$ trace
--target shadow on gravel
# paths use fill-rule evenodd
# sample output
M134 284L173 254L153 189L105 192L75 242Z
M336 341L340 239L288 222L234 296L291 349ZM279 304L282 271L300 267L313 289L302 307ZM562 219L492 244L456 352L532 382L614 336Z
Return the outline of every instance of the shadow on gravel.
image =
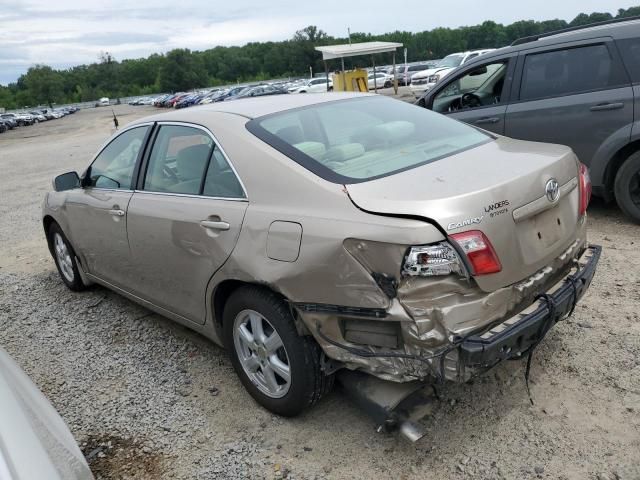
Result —
M126 439L111 435L96 435L88 438L82 445L82 450L93 473L97 480L104 480L132 478L139 479L158 479L163 477L165 456L144 446L137 440Z

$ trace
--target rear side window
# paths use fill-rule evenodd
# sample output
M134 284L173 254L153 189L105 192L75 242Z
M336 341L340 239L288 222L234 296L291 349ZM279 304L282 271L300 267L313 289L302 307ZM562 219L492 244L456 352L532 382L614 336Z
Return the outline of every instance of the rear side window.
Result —
M235 173L209 134L202 130L193 127L173 125L162 125L155 140L149 159L143 190L150 191L227 198L244 198L244 191Z
M618 40L616 42L620 50L626 67L632 79L633 83L640 83L640 38L634 38L632 39Z
M520 100L531 100L582 93L617 86L624 83L619 66L614 65L614 62L606 45L601 44L527 55L525 60L520 95Z
M169 125L162 125L153 145L145 177L144 190L162 192L188 194L199 194L204 176L213 147L213 142L210 136L201 130L192 127Z

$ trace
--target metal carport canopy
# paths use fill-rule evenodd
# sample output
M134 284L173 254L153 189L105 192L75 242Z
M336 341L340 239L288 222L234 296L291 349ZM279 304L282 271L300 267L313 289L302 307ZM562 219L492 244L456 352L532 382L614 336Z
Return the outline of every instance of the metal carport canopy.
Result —
M316 50L322 53L324 61L339 58L363 55L369 55L388 52L395 52L396 49L403 46L403 43L375 41L373 42L367 42L348 44L324 46L315 47Z

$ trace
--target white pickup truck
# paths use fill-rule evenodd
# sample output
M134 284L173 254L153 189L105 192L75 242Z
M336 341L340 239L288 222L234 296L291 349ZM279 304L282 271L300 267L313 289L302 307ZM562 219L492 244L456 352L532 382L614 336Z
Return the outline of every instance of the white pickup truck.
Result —
M495 49L484 49L450 54L443 59L433 68L416 73L411 79L411 83L410 87L412 92L416 98L420 98L425 92L431 88L441 79L461 65L479 56Z

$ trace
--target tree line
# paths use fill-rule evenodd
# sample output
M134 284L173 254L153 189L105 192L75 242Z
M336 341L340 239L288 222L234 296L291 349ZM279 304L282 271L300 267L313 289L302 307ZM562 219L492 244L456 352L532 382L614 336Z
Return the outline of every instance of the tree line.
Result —
M191 51L187 49L175 49L163 54L153 54L146 58L117 60L109 53L101 53L96 63L58 70L45 65L34 65L14 83L0 87L0 106L10 109L32 106L92 101L104 96L115 98L165 92L173 92L240 82L308 75L311 67L315 73L325 70L320 53L314 50L314 46L347 43L347 37L331 37L315 26L309 26L296 32L292 39L276 42L252 42L243 46L217 47L202 51ZM479 25L454 28L440 28L419 32L396 31L379 35L364 33L351 33L351 42L378 41L401 42L407 48L409 61L427 60L443 57L452 52L483 48L496 48L508 45L519 38L611 19L640 15L640 6L617 10L615 17L609 13L582 13L569 22L557 19L543 21L523 20L507 25L486 21ZM369 66L370 57L353 57L345 59L346 68ZM375 55L376 65L390 64L390 54ZM330 70L339 68L338 63L329 65ZM398 54L397 63L402 60Z

